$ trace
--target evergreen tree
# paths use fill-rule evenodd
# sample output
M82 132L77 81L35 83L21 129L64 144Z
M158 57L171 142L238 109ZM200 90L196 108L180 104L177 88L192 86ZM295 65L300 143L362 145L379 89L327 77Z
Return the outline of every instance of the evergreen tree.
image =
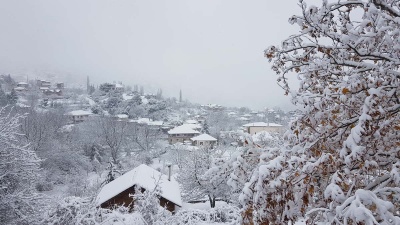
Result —
M6 94L2 88L0 86L0 106L4 106L8 104L8 99Z
M202 127L202 133L210 134L209 129L209 127L207 121L205 120Z
M11 93L7 95L7 100L8 104L9 104L13 105L17 103L18 97L16 92L13 88L11 92Z
M140 95L144 95L144 87L142 86L140 86Z

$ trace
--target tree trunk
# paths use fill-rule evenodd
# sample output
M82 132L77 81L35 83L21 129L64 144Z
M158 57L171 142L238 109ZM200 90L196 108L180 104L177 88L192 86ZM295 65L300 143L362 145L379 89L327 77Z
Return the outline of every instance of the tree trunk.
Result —
M215 208L215 203L216 199L215 198L213 195L208 195L210 203L211 208Z

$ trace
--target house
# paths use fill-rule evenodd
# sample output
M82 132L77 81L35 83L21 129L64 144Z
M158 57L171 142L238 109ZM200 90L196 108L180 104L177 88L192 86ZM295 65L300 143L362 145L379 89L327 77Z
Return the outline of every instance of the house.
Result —
M186 141L187 141L191 142L191 138L192 138L199 134L200 132L191 128L191 127L185 124L174 128L168 131L168 140L170 144L174 144L179 142L183 143Z
M27 84L29 83L23 82L19 82L18 84L17 82L17 87L21 87L27 89L29 85Z
M274 132L280 132L283 130L283 126L279 124L272 123L258 122L254 122L256 123L251 123L243 125L243 128L244 126L246 132L252 135L253 135L261 131Z
M43 93L45 93L49 91L50 90L49 87L45 86L41 87L39 87L39 90Z
M112 208L116 206L122 206L129 207L132 209L135 203L132 197L137 189L152 191L159 187L160 193L159 197L160 201L160 205L173 213L177 208L182 206L181 194L180 193L179 184L172 178L170 172L168 176L163 174L152 168L143 164L126 173L114 180L104 186L99 193L96 200L97 205L103 208Z
M194 146L203 147L201 146L209 147L213 148L216 143L217 143L217 139L207 134L201 134L201 135L191 138L192 141Z
M76 111L72 111L66 114L72 121L74 123L82 122L88 119L91 114L92 116L92 113L88 111L82 110L74 110Z
M118 83L114 84L113 90L117 92L123 92L124 90L124 86L121 84Z
M105 83L101 85L101 90L105 91L106 92L114 91L119 92L123 92L124 90L124 86L122 84L114 83L113 84L109 83Z
M125 114L117 114L119 115L115 115L115 118L119 121L128 121L129 120L129 116Z
M23 92L27 91L27 88L18 86L13 89L17 92Z
M42 87L50 87L51 86L51 82L43 80L37 80L37 85L39 88Z
M56 88L59 89L64 89L65 86L63 82L58 82L60 83L56 83Z

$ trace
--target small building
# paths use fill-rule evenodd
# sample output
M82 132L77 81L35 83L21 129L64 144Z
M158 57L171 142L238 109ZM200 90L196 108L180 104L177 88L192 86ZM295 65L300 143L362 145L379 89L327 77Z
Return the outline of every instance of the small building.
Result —
M202 146L206 147L210 147L212 148L216 145L217 141L217 139L207 134L201 134L201 135L191 138L192 142L194 146L202 147Z
M18 84L17 82L17 87L22 87L26 89L27 89L29 85L27 84L29 83L23 82L19 82Z
M243 128L244 126L246 132L252 135L262 131L273 132L280 132L283 130L283 126L279 124L272 123L258 122L254 122L256 123L251 123L243 125Z
M129 116L125 114L119 114L114 117L119 121L128 121L129 120Z
M163 174L152 168L143 164L126 173L107 184L102 188L97 197L96 202L100 207L112 209L116 206L123 206L133 208L135 203L132 197L137 189L143 191L145 190L152 191L159 187L160 193L159 197L160 201L160 205L173 213L177 208L182 206L181 194L180 191L179 184L172 178L170 172L168 176Z
M124 86L121 84L118 83L114 84L113 90L117 92L123 92L124 90Z
M27 90L27 88L18 86L13 89L17 92L26 92Z
M63 82L58 82L60 83L56 83L56 88L59 89L64 89L65 86Z
M77 123L82 122L88 119L91 114L92 116L92 113L88 111L82 110L74 110L76 111L72 111L66 114L72 121L73 123Z
M39 88L42 87L50 87L51 86L51 82L44 80L37 80L37 85Z
M47 92L51 89L48 87L42 86L44 87L39 87L39 90L43 93Z
M200 132L191 128L190 126L186 125L182 125L172 129L167 132L168 134L168 140L170 144L174 144L180 142L180 143L184 143L186 141L190 141L191 143L191 138L192 138L199 134Z

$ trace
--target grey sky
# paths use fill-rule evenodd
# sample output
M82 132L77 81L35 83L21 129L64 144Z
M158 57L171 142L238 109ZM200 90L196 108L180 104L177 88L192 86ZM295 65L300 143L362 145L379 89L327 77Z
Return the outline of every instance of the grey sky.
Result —
M246 106L257 108L277 106L286 107L289 103L289 99L283 95L283 91L276 85L276 76L270 69L270 65L263 56L263 50L273 44L278 44L289 35L297 32L297 27L288 24L288 19L291 15L301 13L296 0L281 0L277 1L265 0L140 0L0 0L0 73L22 74L48 72L64 75L69 74L84 79L88 74L96 83L103 82L121 81L127 84L144 84L162 88L167 96L177 96L181 88L185 99L201 103L216 103L229 106Z

